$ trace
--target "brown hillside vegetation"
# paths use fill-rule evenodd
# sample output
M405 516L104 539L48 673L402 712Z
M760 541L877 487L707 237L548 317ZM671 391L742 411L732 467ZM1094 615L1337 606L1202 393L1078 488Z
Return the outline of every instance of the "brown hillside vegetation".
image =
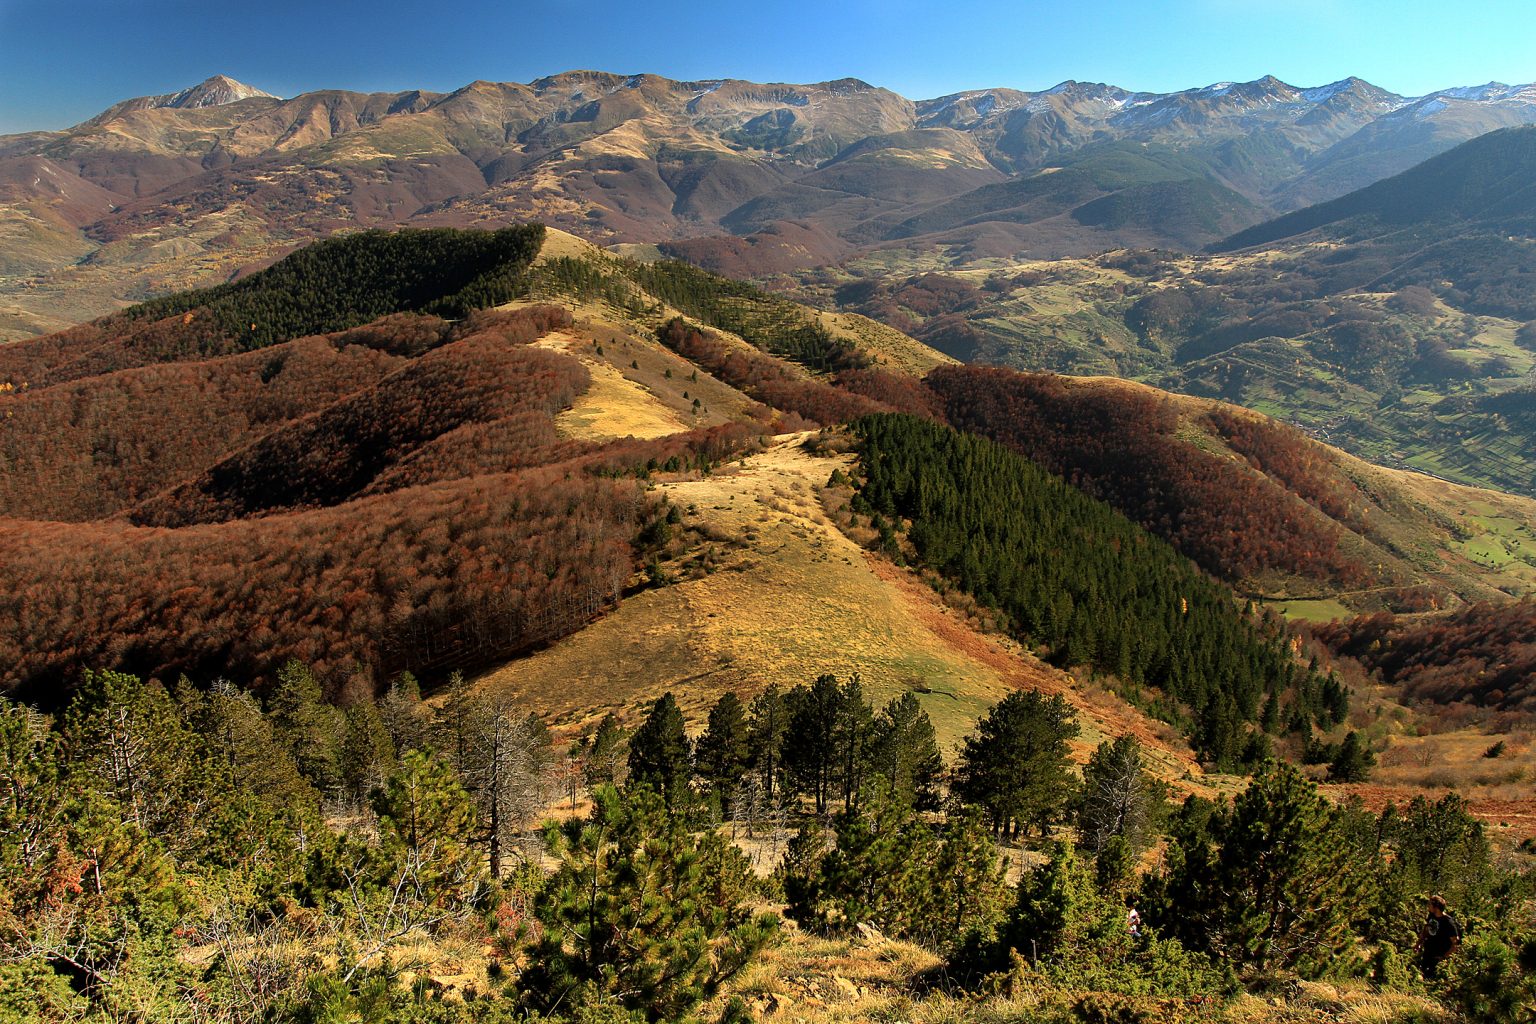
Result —
M1488 536L1517 541L1536 525L1536 502L1365 464L1270 418L1215 401L1190 398L1121 380L1024 373L997 368L957 367L936 369L925 382L945 399L951 423L1007 443L1168 539L1212 573L1261 598L1327 597L1359 610L1394 608L1411 611L1528 592L1536 579L1522 559L1479 557Z
M271 432L249 447L210 467L200 478L135 508L129 518L141 525L177 526L242 518L271 510L334 505L367 490L377 491L407 483L424 483L549 461L539 450L557 443L552 418L588 386L587 372L571 357L527 346L554 326L570 326L569 313L551 306L505 316L505 327L487 318L484 327L420 357L375 385L303 420Z
M205 521L288 504L332 504L429 442L464 444L467 433L501 430L513 422L524 425L516 446L555 441L549 429L537 430L583 386L580 367L523 347L570 318L563 309L546 306L472 318L452 328L436 317L399 314L356 329L216 358L158 363L47 384L49 376L0 393L0 466L0 515L75 521L109 516L144 501L161 510L159 520L146 512L141 522ZM0 348L18 362L55 360L54 337ZM195 493L206 507L220 494L226 511L174 512ZM180 496L154 496L223 464L216 479L182 485ZM501 470L535 463L526 459L490 467ZM429 479L467 475L463 467ZM111 321L91 329L116 331ZM419 471L410 482L429 482Z
M1411 699L1445 705L1464 702L1495 709L1536 713L1536 603L1528 600L1497 605L1478 603L1448 614L1428 616L1394 616L1383 613L1316 627L1315 634L1341 654L1359 661Z
M105 517L200 472L231 450L293 420L327 406L351 392L376 383L404 360L365 345L346 345L327 338L306 338L262 351L218 359L144 367L47 387L30 387L0 396L0 460L0 514L21 518L79 520Z
M638 535L652 504L632 478L649 467L709 465L748 443L762 428L741 414L761 408L712 379L702 389L733 414L673 419L649 441L561 432L555 417L589 387L585 359L535 342L553 329L574 330L568 310L545 304L475 314L452 326L432 317L394 315L368 326L237 355L135 368L0 394L10 458L1 475L11 511L36 518L0 520L8 577L0 636L1 688L52 703L75 684L82 668L119 668L170 681L179 674L260 683L290 656L312 664L333 694L365 694L391 673L410 667L430 683L454 667L480 667L577 628L615 603L637 567ZM673 403L688 386L683 362L657 344L625 336L651 366L673 359ZM117 521L77 522L117 514L148 489L190 478L131 511L145 529ZM580 353L601 348L590 324L563 342ZM17 347L45 361L56 355L55 338ZM169 401L181 401L184 416L164 415ZM93 469L108 487L90 487Z
M309 663L334 691L372 692L375 680L406 667L426 671L508 657L527 645L572 631L617 599L634 568L631 540L649 504L634 481L598 479L556 467L413 488L324 510L173 530L104 524L60 524L0 521L0 556L7 567L7 586L0 598L0 686L34 700L56 702L87 666L111 667L169 680L183 672L203 679L232 674L248 682L264 680L290 657Z

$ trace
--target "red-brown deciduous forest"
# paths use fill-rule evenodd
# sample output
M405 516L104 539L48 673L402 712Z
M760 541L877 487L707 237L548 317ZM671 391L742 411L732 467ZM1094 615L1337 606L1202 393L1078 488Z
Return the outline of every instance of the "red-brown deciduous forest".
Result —
M566 310L544 305L510 313L478 312L451 326L435 317L394 315L367 326L216 359L148 366L5 394L2 505L0 560L9 574L0 601L0 689L54 703L76 683L83 668L114 668L168 680L179 674L259 684L291 657L312 665L334 693L365 691L401 668L432 678L454 668L482 665L574 630L614 602L639 565L635 542L654 504L634 477L656 469L702 468L751 444L763 429L756 422L701 429L654 441L580 442L559 438L552 417L588 385L588 373L574 357L528 344L571 320ZM157 487L161 493L132 507L143 491Z
M7 566L8 582L0 601L0 687L45 702L57 700L83 667L111 667L166 679L182 672L204 679L235 673L245 682L265 679L290 657L308 663L333 688L371 689L375 680L403 668L426 674L505 657L531 644L567 633L616 600L636 564L631 542L650 505L639 482L572 472L557 466L416 487L325 509L170 530L108 523L72 524L0 520L0 562Z
M1065 377L970 366L937 368L925 380L943 399L951 424L1007 444L1165 538L1213 574L1235 581L1273 569L1345 585L1361 585L1370 578L1366 568L1340 551L1341 529L1284 487L1247 464L1206 451L1177 436L1179 416L1171 401L1148 392L1075 386ZM1301 476L1292 459L1285 469Z
M796 375L781 359L738 345L734 346L712 332L692 327L680 319L673 319L660 330L658 339L669 348L705 369L718 378L774 409L796 414L812 426L832 425L872 413L898 411L881 402L837 388L821 380L807 379Z
M0 396L0 514L22 518L79 521L105 517L198 474L232 450L383 378L405 360L361 345L340 345L316 336L246 354L196 362L161 364Z
M431 482L430 465L445 479L547 461L537 449L555 444L552 416L588 387L588 372L571 356L523 345L495 326L489 326L425 354L378 383L305 418L279 428L207 469L200 477L134 508L129 517L140 525L177 526L242 518L271 510L331 506L364 492L388 489L380 474L399 467L389 482ZM513 454L511 464L482 461L486 449ZM570 317L562 309L554 319L568 326Z
M1402 617L1384 613L1313 627L1314 635L1342 655L1355 658L1371 670L1379 670L1385 683L1401 686L1407 697L1442 704L1464 702L1497 709L1536 712L1536 603L1528 600L1507 604L1477 603L1451 613L1429 616Z

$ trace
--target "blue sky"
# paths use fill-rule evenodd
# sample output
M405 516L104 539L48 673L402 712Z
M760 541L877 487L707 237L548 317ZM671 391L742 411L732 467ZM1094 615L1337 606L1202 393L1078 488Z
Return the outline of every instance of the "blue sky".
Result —
M1070 77L1159 92L1273 74L1300 87L1324 84L1352 74L1406 95L1494 80L1523 83L1536 80L1536 21L1526 0L1449 4L1412 0L1109 0L918 3L907 0L821 0L815 3L649 0L440 0L436 3L387 0L0 0L0 132L67 126L129 96L175 91L219 72L285 96L316 88L450 90L475 79L522 81L576 67L684 78L727 77L799 83L853 75L916 99L987 85L1040 90Z

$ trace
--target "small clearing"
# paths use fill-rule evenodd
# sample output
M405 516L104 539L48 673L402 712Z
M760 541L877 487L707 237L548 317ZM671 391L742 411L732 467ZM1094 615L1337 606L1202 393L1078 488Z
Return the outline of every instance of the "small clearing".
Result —
M609 363L601 359L584 357L584 343L574 335L566 332L554 332L541 339L536 345L578 355L590 374L591 382L587 390L576 398L571 408L556 416L556 427L564 437L583 440L603 440L630 436L647 439L669 435L690 429L691 425L639 383L629 380Z

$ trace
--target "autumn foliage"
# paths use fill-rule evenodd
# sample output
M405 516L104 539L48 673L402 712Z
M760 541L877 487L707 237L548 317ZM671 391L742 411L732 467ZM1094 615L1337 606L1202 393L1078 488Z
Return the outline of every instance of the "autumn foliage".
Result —
M198 474L226 453L383 379L405 361L375 348L312 336L262 351L217 359L154 365L0 396L0 462L0 516L77 521L108 516Z
M971 366L937 368L925 380L943 398L950 423L1008 445L1164 538L1209 571L1228 580L1240 580L1272 569L1357 586L1369 578L1367 570L1340 550L1341 528L1320 515L1303 497L1337 507L1344 501L1321 482L1303 454L1280 443L1291 439L1240 428L1233 416L1216 425L1252 453L1249 464L1209 452L1178 437L1179 415L1172 402L1149 391L1082 387L1060 376ZM1298 497L1269 474L1297 488Z
M208 468L200 477L135 508L129 516L137 524L172 526L223 521L273 510L334 505L360 494L542 462L540 450L557 445L552 417L588 386L588 372L571 356L526 346L548 327L570 325L569 313L550 306L511 318L429 352L374 385L304 419L283 426Z
M205 678L235 674L246 682L267 680L290 657L304 660L336 691L350 685L371 693L374 681L404 667L420 673L481 664L574 630L617 599L635 566L631 542L649 505L638 483L551 467L416 487L327 509L169 530L116 523L73 524L0 521L0 553L10 578L0 601L0 688L48 702L74 682L81 667L101 664L172 680L181 672Z
M1507 604L1478 603L1445 615L1408 617L1382 613L1314 627L1314 634L1341 654L1352 657L1381 674L1384 681L1401 687L1408 698L1441 704L1466 703L1507 711L1536 711L1536 604L1528 600Z
M653 505L632 477L663 465L699 466L735 451L761 429L755 424L690 432L658 442L578 443L557 436L553 416L587 386L587 372L575 358L529 344L571 320L561 307L536 306L510 313L478 312L451 326L437 317L395 315L361 327L220 358L142 367L6 393L0 497L0 552L9 575L0 606L0 688L54 701L89 667L115 667L169 680L180 673L260 684L290 657L311 663L332 691L369 692L382 677L405 668L427 676L493 661L577 628L614 602L638 565L634 542Z
M731 343L715 333L698 329L679 318L666 323L657 334L664 345L764 404L785 412L794 413L813 426L830 425L873 413L896 411L880 402L841 389L821 380L798 375L780 360L744 345Z

